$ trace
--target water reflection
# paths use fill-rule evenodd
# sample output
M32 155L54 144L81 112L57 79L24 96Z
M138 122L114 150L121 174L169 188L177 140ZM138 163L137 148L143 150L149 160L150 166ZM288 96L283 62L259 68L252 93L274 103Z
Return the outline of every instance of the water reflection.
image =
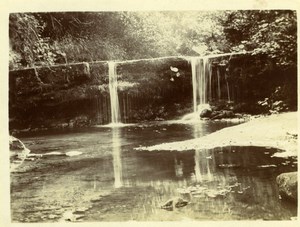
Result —
M198 150L195 150L194 160L195 164L194 168L195 174L193 175L195 179L193 179L197 182L202 182L203 180L208 181L214 181L215 175L214 177L215 169L214 154L210 154L210 152L209 151L204 149L205 150L196 149Z
M214 175L213 177L212 171L214 164L213 159L213 155L209 155L209 154L208 150L204 149L197 149L196 148L194 157L195 167L195 173L194 177L196 182L201 182L205 179L207 181L213 181L214 179ZM194 138L198 138L202 136L203 132L202 128L203 124L199 125L194 125Z
M175 156L174 164L175 162L175 173L176 177L180 178L181 177L183 176L183 162L182 160L178 160Z
M208 127L216 127L213 123L203 122L194 126L178 125L170 127L153 125L146 128L128 127L101 128L95 133L87 133L67 135L63 141L61 135L57 136L55 141L53 137L45 137L42 143L36 143L36 150L42 150L53 146L65 148L66 138L70 149L75 149L79 144L85 147L85 155L64 158L60 157L51 157L39 160L46 166L40 166L38 171L28 171L24 173L13 173L11 196L13 216L13 221L24 221L26 217L35 222L46 221L49 214L49 206L57 207L61 206L82 207L90 203L92 208L85 213L84 221L125 221L129 220L152 221L178 221L184 218L199 220L280 219L288 219L292 216L297 215L297 207L286 207L278 198L278 191L275 179L280 172L296 171L296 164L292 168L292 159L287 160L270 157L276 150L252 147L241 148L237 147L179 152L157 151L153 152L137 151L132 149L145 141L149 144L165 141L169 138L180 140L179 133L186 132L191 137L197 138L204 135ZM186 207L171 212L160 209L161 204L175 197L180 197L190 202ZM29 166L34 162L28 162Z
M202 182L202 177L200 165L201 160L200 155L201 150L200 152L200 150L196 150L195 153L194 160L195 158L195 181L198 182Z
M112 152L113 160L114 178L114 187L117 188L122 187L123 185L123 176L122 169L121 150L121 145L120 128L116 127L115 127L113 128L112 129Z
M213 181L213 176L210 169L212 161L211 163L210 160L207 156L206 158L207 172L207 177L208 181Z

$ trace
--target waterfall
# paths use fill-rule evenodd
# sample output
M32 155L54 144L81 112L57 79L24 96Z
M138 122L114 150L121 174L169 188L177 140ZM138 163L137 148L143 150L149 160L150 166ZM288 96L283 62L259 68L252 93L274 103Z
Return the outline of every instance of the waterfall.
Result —
M200 64L199 65L200 59L198 58L192 58L191 60L192 76L193 93L193 106L194 112L197 112L197 94L198 94L197 90L197 86L195 86L199 83L196 81L200 80L200 76L199 73L196 73L197 69L198 68Z
M192 84L193 90L193 113L185 115L181 120L185 120L198 119L200 111L204 109L209 108L208 102L216 98L219 100L222 98L221 85L221 73L219 68L216 69L214 75L213 74L211 65L210 60L217 57L233 56L231 55L246 54L244 53L227 53L225 54L213 55L202 57L191 57ZM227 78L223 75L225 78L225 84L227 92L228 101L230 102L231 100L229 88L229 84Z
M226 85L227 91L228 99L229 103L231 101L230 96L229 84L227 78L226 81Z
M210 100L212 97L212 75L208 57L192 57L191 60L192 75L193 97L193 105L194 113L198 113L202 106L207 105L208 101L208 97Z
M217 76L218 90L218 98L220 101L221 97L221 93L220 78L220 70L221 69L217 68Z
M117 81L116 63L114 62L108 62L109 72L109 89L110 97L111 115L111 122L112 124L116 124L120 123L120 116L119 103L117 87L118 86Z
M209 102L207 101L212 99L212 75L211 68L210 66L208 57L203 57L203 65L204 71L203 75L205 79L206 78L209 80L205 83L207 83L207 88L205 91L204 98L204 102L199 104L207 104L205 103ZM203 85L206 87L206 84ZM207 93L206 91L207 90Z

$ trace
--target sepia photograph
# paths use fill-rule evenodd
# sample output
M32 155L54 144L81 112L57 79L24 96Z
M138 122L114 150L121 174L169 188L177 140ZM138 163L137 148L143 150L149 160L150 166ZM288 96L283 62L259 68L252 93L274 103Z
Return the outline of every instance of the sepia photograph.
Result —
M108 222L148 222L231 221L288 221L292 224L298 220L298 158L298 119L297 38L299 12L294 7L284 9L267 7L265 1L254 1L265 6L261 8L192 9L179 8L175 10L164 7L149 10L124 8L111 10L46 10L9 10L6 23L8 37L6 42L8 61L2 62L7 71L7 96L6 106L8 114L8 129L2 133L8 145L7 165L9 212L7 223L23 224L44 223L50 224Z

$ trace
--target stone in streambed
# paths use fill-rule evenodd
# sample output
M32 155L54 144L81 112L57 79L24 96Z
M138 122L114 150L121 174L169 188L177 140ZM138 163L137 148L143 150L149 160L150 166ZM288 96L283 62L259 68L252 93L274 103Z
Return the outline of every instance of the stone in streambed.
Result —
M24 160L30 152L30 150L26 148L24 144L18 139L12 136L9 137L9 142L10 156L11 158L15 156L16 157L21 160Z
M278 176L277 175L276 181L279 189L279 193L282 199L285 199L290 201L297 202L297 172L291 172L287 173L283 173Z
M85 212L90 209L87 207L80 207L76 209L75 210L73 213L74 214L80 214Z
M20 140L12 136L10 136L9 139L9 144L10 162L10 171L15 171L24 161L26 159L30 152L31 151L27 148L25 146Z
M49 220L50 219L54 219L58 217L59 216L55 214L52 214L48 215Z
M75 214L71 211L69 211L71 210L67 211L64 213L62 219L61 217L61 221L76 222L81 221L78 219L81 219L86 216L82 215L79 215Z
M211 118L212 120L219 119L227 118L231 118L235 117L234 113L232 111L226 110L222 110L224 111L216 111L211 114Z
M174 208L178 208L186 206L188 203L189 202L179 197L174 197L176 198L173 198L167 201L162 205L161 206L162 209L171 210L171 212Z
M200 118L210 118L210 117L212 113L213 112L209 109L203 109L200 113Z

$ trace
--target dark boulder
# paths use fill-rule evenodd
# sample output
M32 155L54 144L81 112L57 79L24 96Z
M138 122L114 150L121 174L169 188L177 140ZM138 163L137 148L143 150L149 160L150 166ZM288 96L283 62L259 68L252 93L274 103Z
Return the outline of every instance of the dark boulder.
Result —
M214 111L211 113L210 119L211 118L213 118L222 114L222 111L216 111L218 110Z
M234 115L233 111L223 111L224 115L225 115L224 118L231 118L235 117L235 113Z
M283 173L278 176L277 175L276 181L278 185L279 191L279 193L282 199L291 200L289 201L297 202L297 172L290 172L288 173Z
M18 139L12 136L9 137L9 142L10 158L16 158L21 160L26 158L26 157L30 152L30 150L26 148L24 144Z
M10 160L10 170L13 171L20 165L21 165L26 158L30 152L31 151L27 148L25 146L20 140L12 136L9 136L9 142Z
M224 110L222 111L216 111L211 114L211 118L212 120L219 119L228 118L232 118L236 116L234 115L233 111Z
M213 112L209 109L203 109L200 113L200 118L210 118L210 117L212 113Z
M12 136L10 136L9 141L9 147L11 151L21 151L25 149L25 145L18 139Z

